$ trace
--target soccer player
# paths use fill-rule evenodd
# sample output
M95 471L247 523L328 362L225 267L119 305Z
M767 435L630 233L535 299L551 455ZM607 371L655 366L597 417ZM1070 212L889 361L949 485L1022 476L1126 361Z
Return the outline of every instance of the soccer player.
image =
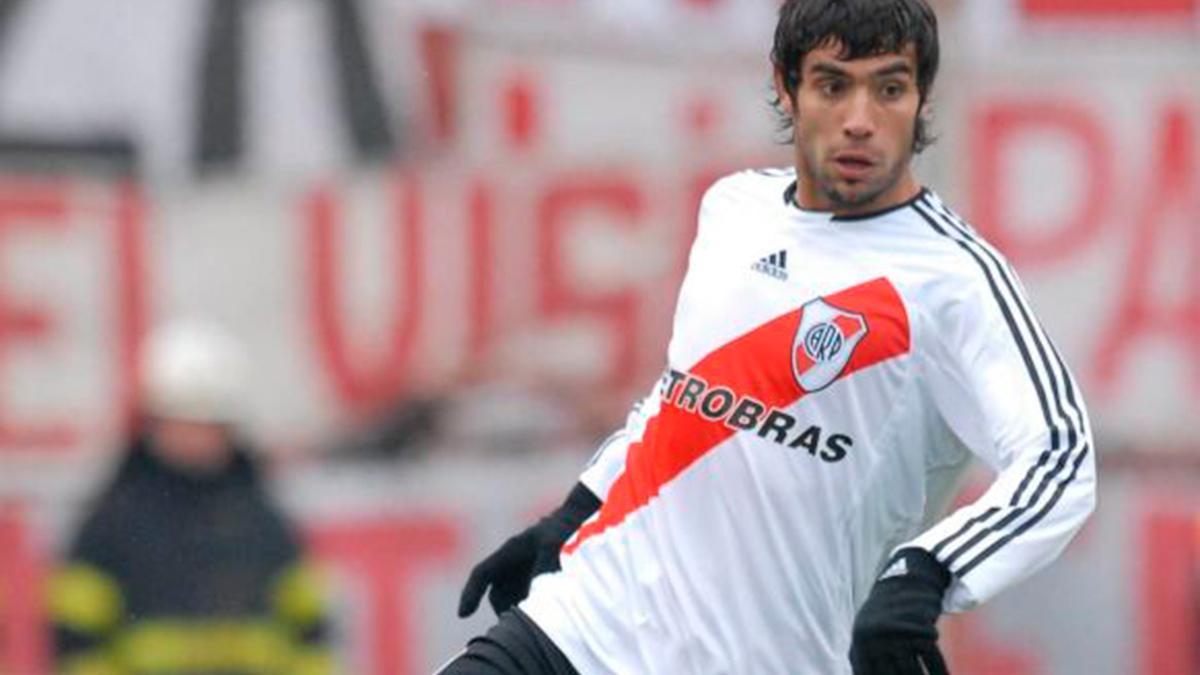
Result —
M674 317L667 369L651 393L599 451L561 507L503 545L471 572L458 613L471 614L487 590L500 621L441 671L449 675L482 673L755 674L934 674L947 672L936 641L939 614L969 609L1033 573L1060 553L1094 508L1096 474L1088 418L1078 387L1036 318L1010 265L932 191L917 184L909 162L927 143L926 110L939 60L936 18L924 0L788 0L781 6L771 57L779 108L794 143L794 170L746 171L719 180L702 199L697 233ZM997 477L982 497L939 519L952 482L972 454L994 469Z

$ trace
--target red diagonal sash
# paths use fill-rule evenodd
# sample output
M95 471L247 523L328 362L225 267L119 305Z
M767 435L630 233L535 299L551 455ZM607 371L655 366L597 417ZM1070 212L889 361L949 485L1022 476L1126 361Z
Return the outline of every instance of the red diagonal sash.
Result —
M625 470L612 485L597 517L585 524L563 550L569 554L590 538L623 521L629 514L648 503L665 484L736 432L720 420L713 421L679 407L665 403L658 414L648 422L641 440L628 447ZM792 373L791 350L802 316L802 307L769 321L708 354L688 372L713 386L726 387L739 395L753 397L769 408L786 408L806 395ZM884 277L823 297L828 304L866 317L868 333L857 346L838 379L909 351L909 323L903 303L892 284Z

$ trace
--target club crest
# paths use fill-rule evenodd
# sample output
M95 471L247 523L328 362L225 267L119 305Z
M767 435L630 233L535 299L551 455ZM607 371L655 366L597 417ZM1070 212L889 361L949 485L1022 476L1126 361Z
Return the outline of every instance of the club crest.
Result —
M801 321L792 345L792 362L793 372L798 382L805 391L812 392L820 390L831 384L842 373L855 349L868 332L867 320L860 314L846 311L828 304L820 297L805 304L802 309Z

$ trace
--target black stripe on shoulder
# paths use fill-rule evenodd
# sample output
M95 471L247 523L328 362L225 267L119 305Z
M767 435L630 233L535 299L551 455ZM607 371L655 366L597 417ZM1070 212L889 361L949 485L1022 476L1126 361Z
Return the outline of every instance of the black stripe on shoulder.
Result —
M988 537L1001 532L1023 514L1038 503L1043 493L1062 470L1078 441L1074 420L1066 413L1056 376L1043 343L1012 279L997 256L976 239L973 232L960 221L956 223L952 214L939 208L932 200L925 198L914 208L935 231L953 241L973 259L982 271L1018 348L1038 397L1044 420L1050 433L1050 444L1041 454L1036 464L1028 470L1009 503L1012 508L1006 516L984 528L943 559L949 567ZM975 526L987 521L1001 509L993 507L967 521L959 530L939 542L931 551L937 556L960 540ZM1052 393L1048 394L1045 380L1035 367L1032 354L1010 304L1015 305L1020 321L1034 343ZM1021 505L1021 498L1035 477L1055 454L1059 455L1056 465L1046 472L1026 504ZM998 542L963 566L973 568L1002 544ZM1068 437L1065 452L1053 416L1065 423ZM1036 517L1000 539L1005 543L1027 529ZM1069 377L1063 367L1062 374L1069 390L1068 396L1080 420L1083 415L1075 405L1073 391L1069 389ZM1051 498L1051 506L1061 492L1061 488ZM1056 415L1051 414L1050 400L1054 403ZM1010 301L1001 290L1001 283L1008 292ZM961 575L966 572L960 567L956 572ZM996 268L988 267L989 260Z
M982 241L964 221L942 204L930 204L953 224L957 225L960 233L971 242L991 260L1008 290L1035 345L1045 371L1049 375L1051 387L1060 417L1067 423L1068 445L1075 446L1078 442L1077 433L1086 434L1086 418L1079 404L1069 372L1060 355L1029 307L1017 282L1015 273L986 242ZM1068 416L1063 404L1063 395L1073 415ZM1063 391L1059 391L1060 377Z
M1090 448L1086 440L1086 418L1077 401L1069 373L1060 356L1036 321L1018 289L1014 273L990 247L980 241L963 221L945 207L931 202L929 205L942 215L944 221L957 226L958 231L990 260L1009 291L1033 340L1050 381L1058 416L1066 426L1068 441L1067 450L1061 454L1053 470L1044 476L1025 507L989 527L987 531L961 547L952 557L961 556L976 542L1006 526L1038 502L1045 490L1051 486L1054 478L1062 473L1071 455L1082 446L1069 475L1061 481L1047 503L1029 519L957 569L960 575L965 574L1007 543L1040 521L1059 500L1066 487L1075 477ZM1031 469L1024 478L1010 504L1016 507L1033 474ZM1064 407L1063 395L1059 392L1059 376L1061 376L1067 403Z
M1014 270L994 252L994 249L979 237L968 223L943 204L936 204L930 203L955 224L963 235L976 244L992 259L1013 295L1031 333L1038 345L1044 362L1049 367L1046 354L1051 356L1061 375L1067 401L1071 407L1083 433L1087 435L1087 420L1079 404L1072 381L1065 363L1058 351L1024 299Z
M1053 426L1044 388L1035 370L1027 348L1016 327L1012 313L1002 298L995 281L981 258L968 245L951 235L947 227L924 209L928 208L924 199L914 205L914 210L940 235L955 243L971 257L980 268L1002 313L1024 361L1039 400L1047 425ZM967 533L973 525L985 521L1000 509L987 511L969 521L963 528L939 542L931 549L931 553L940 559L944 550ZM1052 448L1057 446L1057 436L1052 438ZM1042 457L1048 462L1048 456Z

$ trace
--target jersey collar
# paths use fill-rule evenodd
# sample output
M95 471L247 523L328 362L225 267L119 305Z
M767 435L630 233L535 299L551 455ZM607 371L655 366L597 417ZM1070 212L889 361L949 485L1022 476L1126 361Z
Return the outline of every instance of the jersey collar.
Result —
M922 187L916 195L905 201L878 210L852 215L837 215L826 212L807 209L799 206L794 199L797 188L797 181L793 180L783 192L783 198L785 205L802 213L810 215L823 215L829 217L832 221L841 222L860 221L875 218L888 213L910 207L927 194L929 189Z

